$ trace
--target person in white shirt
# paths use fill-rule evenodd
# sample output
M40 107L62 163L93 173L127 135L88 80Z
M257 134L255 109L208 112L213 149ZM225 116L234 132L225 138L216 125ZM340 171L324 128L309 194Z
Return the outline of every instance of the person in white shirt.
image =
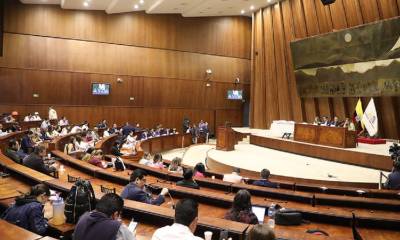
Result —
M0 124L0 136L4 136L8 134L7 131L3 131L3 126L4 125Z
M69 121L67 120L65 116L63 116L60 120L58 124L60 126L65 126L69 125Z
M141 160L140 158L139 164L142 164L148 166L152 165L153 163L152 157L150 153L146 152L145 152L142 158Z
M110 136L110 131L109 133L110 129L108 128L103 132L103 136L104 138Z
M223 179L223 181L234 183L241 183L243 179L242 176L238 175L240 174L240 169L238 168L234 168L232 173L230 174L224 174Z
M88 144L82 140L83 139L79 136L77 136L76 139L75 143L74 143L76 151L83 152L85 152L87 150L88 146Z
M32 117L33 117L31 113L28 114L28 115L24 117L24 122L27 122L32 121Z
M49 108L49 115L48 113L49 117L49 120L57 120L58 118L56 110L51 106Z
M38 112L35 112L31 119L31 121L41 121L41 117L40 117Z
M203 238L198 237L193 234L196 230L198 218L198 203L190 199L182 199L176 204L175 213L174 224L157 229L152 236L152 240L202 240Z
M42 122L40 128L44 130L47 130L50 125L49 121L45 118Z
M72 128L70 132L71 133L73 134L74 133L82 132L82 130L80 126L76 126L72 127Z
M125 142L122 147L123 148L131 149L136 150L133 148L135 148L137 136L134 136L134 134L132 130L127 137Z

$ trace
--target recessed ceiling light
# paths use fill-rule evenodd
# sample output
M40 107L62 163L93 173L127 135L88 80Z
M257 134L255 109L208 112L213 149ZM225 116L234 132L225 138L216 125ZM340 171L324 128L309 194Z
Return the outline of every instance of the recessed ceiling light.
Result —
M254 10L254 6L252 4L250 7L250 10Z
M138 3L137 5L136 3L134 6L135 9L138 9L139 7Z
M140 0L139 4L140 2L140 4L144 4L144 0Z
M87 7L89 6L89 3L85 1L83 4L86 8Z
M245 12L245 10L241 10L241 14L244 14Z
M267 0L268 3L271 3L273 1L271 0Z

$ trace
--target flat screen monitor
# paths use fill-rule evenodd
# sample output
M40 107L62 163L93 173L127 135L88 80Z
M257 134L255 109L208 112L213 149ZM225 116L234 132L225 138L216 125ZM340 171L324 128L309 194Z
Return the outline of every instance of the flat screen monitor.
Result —
M227 99L234 100L242 100L243 96L243 90L228 90L227 93Z
M252 206L252 211L257 217L259 223L262 224L264 221L265 214L266 208L257 206Z
M110 84L108 83L92 83L92 94L95 95L109 95L110 93Z

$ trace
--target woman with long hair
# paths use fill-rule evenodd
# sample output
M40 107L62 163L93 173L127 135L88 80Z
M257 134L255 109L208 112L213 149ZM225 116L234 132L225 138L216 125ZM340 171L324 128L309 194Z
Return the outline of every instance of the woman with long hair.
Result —
M229 220L250 224L257 224L258 222L257 216L252 212L251 197L250 193L246 190L241 189L237 192L234 198L233 205L232 203L232 208L227 212L224 218Z

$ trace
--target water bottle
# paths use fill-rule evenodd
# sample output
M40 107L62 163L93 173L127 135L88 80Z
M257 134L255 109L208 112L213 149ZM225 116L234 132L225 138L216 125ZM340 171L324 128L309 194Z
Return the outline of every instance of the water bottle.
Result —
M273 229L275 225L275 220L274 220L276 209L275 210L275 205L273 202L270 207L268 209L268 215L269 219L268 220L268 224L271 229Z
M268 217L272 219L274 218L276 210L275 208L275 204L273 202L268 209Z
M53 201L53 218L52 223L55 225L61 225L65 223L64 209L65 205L62 197L57 196L57 199Z

